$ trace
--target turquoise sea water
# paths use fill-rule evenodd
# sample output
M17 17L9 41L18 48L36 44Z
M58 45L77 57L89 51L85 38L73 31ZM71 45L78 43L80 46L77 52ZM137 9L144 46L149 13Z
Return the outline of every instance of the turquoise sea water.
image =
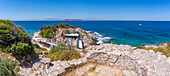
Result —
M17 25L19 25L24 28L24 29L31 37L34 33L34 32L38 32L42 26L48 26L53 24L66 23L70 25L72 25L83 29L87 31L91 31L96 32L106 37L110 37L114 39L112 41L116 44L127 44L132 46L136 46L148 44L162 43L166 42L170 42L170 21L12 21ZM139 24L142 24L142 26L139 26ZM110 41L106 41L109 42L111 42Z

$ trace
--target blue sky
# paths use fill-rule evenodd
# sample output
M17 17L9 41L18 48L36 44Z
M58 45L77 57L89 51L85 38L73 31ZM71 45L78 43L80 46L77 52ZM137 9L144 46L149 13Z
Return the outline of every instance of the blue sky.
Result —
M55 20L72 19L76 19L95 20L160 20L162 21L166 20L170 21L170 0L0 0L0 19L19 20Z

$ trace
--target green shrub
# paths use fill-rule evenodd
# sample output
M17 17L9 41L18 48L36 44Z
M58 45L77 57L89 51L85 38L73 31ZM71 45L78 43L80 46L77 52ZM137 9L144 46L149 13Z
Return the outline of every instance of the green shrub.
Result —
M43 52L43 50L39 49L34 49L36 54L42 54Z
M8 20L0 20L0 23L2 23L12 26L14 25L12 21Z
M169 51L170 53L170 42L167 42L167 46L166 47Z
M15 69L15 67L17 63L16 61L13 61L9 59L0 59L0 76L17 76L14 69Z
M41 47L37 44L31 44L34 46L32 47L39 48Z
M112 42L111 40L111 44L114 44L113 40Z
M65 60L65 61L69 60L76 59L80 58L80 53L78 51L74 51L67 50L63 51L59 56L58 59L61 60Z
M32 49L33 51L33 48L32 47L25 43L20 43L20 42L16 44L12 44L12 46L10 47L8 47L7 51L12 53L13 54L21 55L25 55L33 53Z
M52 48L51 49L49 52L52 53L59 52L57 51L67 50L65 47L55 46Z
M16 25L17 28L24 32L26 31L20 26Z
M48 57L53 61L62 60L66 60L67 61L68 60L77 59L81 57L79 52L73 49L71 51L71 47L69 46L64 45L66 44L60 44L60 46L55 46L52 48L51 49L49 52L48 56L46 57Z
M45 38L51 38L55 36L56 34L56 30L59 28L77 28L75 27L74 26L63 23L58 24L60 25L54 25L56 24L49 26L44 26L40 28L41 32L40 33L41 36Z
M23 28L19 26L15 26L12 21L6 20L0 20L0 50L4 52L10 52L14 54L29 54L33 52L34 52L33 47L31 43L31 39L26 32L25 32Z
M167 42L167 46L165 47L157 47L159 48L147 47L138 46L135 48L148 50L153 50L155 52L161 52L162 54L167 56L168 58L170 55L170 42Z
M64 23L60 23L59 26L60 28L64 28L70 25Z
M2 23L0 23L0 39L1 41L0 42L7 42L13 38L15 36L12 36L12 32L13 34L12 29L9 25Z
M144 49L144 47L142 46L137 46L136 48L140 49Z
M67 46L63 43L59 43L58 46Z
M45 48L41 48L41 50L46 51L48 50Z
M25 42L23 41L27 40L28 36L29 37L27 33L21 32L18 34L18 41Z
M68 60L77 59L81 57L79 52L78 51L66 50L61 50L63 51L59 51L52 53L51 53L46 57L49 57L52 61L63 60L67 61Z

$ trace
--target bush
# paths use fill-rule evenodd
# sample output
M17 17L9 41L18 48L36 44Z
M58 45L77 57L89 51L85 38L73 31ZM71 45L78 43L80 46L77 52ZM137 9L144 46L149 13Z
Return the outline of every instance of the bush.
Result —
M36 54L43 54L43 51L40 49L34 49Z
M10 47L8 47L7 51L13 53L11 54L21 55L25 55L33 53L32 49L33 51L33 48L32 47L25 43L20 43L20 42L16 44L12 44L12 46Z
M31 44L34 46L32 47L39 48L41 47L37 44Z
M60 25L54 25L56 24L49 26L44 26L40 28L41 32L40 33L41 36L45 38L51 38L55 36L56 34L57 27L58 28L77 28L75 27L74 26L63 23L58 24Z
M27 33L21 32L18 34L18 41L25 42L25 40L27 40L29 36L28 35Z
M59 26L60 28L64 28L70 25L64 23L60 23Z
M19 26L15 26L12 22L13 21L5 20L0 20L0 50L4 52L10 52L14 54L23 54L23 55L32 53L33 51L34 53L33 47L31 43L31 39L28 35L24 30L23 28Z
M17 63L16 61L13 61L9 59L0 59L0 76L17 76L14 70Z
M67 61L68 60L77 59L81 57L79 52L73 49L71 51L71 47L69 46L64 45L66 44L62 44L59 46L55 46L52 48L51 49L49 52L48 56L46 57L48 57L53 61L62 60L66 60Z
M41 48L41 50L46 51L48 50L45 48Z
M51 49L49 52L52 53L59 52L57 51L67 50L65 47L55 46L52 48Z
M111 40L111 44L114 44L113 40L112 42Z
M169 51L170 53L170 42L167 42L167 46L166 47Z
M10 35L12 34L12 30L10 26L6 24L2 23L0 23L0 42L7 42L15 36Z
M59 51L52 53L51 53L46 57L49 57L52 61L63 60L67 61L68 60L77 59L81 57L79 52L78 51L64 50L63 51Z
M58 46L67 46L63 43L59 43L61 44L58 44Z
M137 46L136 48L140 49L144 49L144 47L142 46Z
M26 31L20 26L16 25L17 28L24 32Z
M168 58L170 55L170 42L167 42L167 46L165 47L157 47L159 48L147 47L138 46L135 48L148 50L153 50L155 52L161 52L162 54L167 56Z

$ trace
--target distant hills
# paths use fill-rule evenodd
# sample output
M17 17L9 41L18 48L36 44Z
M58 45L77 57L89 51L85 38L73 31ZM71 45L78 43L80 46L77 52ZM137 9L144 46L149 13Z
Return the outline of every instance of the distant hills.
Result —
M85 21L82 19L66 19L63 21Z

